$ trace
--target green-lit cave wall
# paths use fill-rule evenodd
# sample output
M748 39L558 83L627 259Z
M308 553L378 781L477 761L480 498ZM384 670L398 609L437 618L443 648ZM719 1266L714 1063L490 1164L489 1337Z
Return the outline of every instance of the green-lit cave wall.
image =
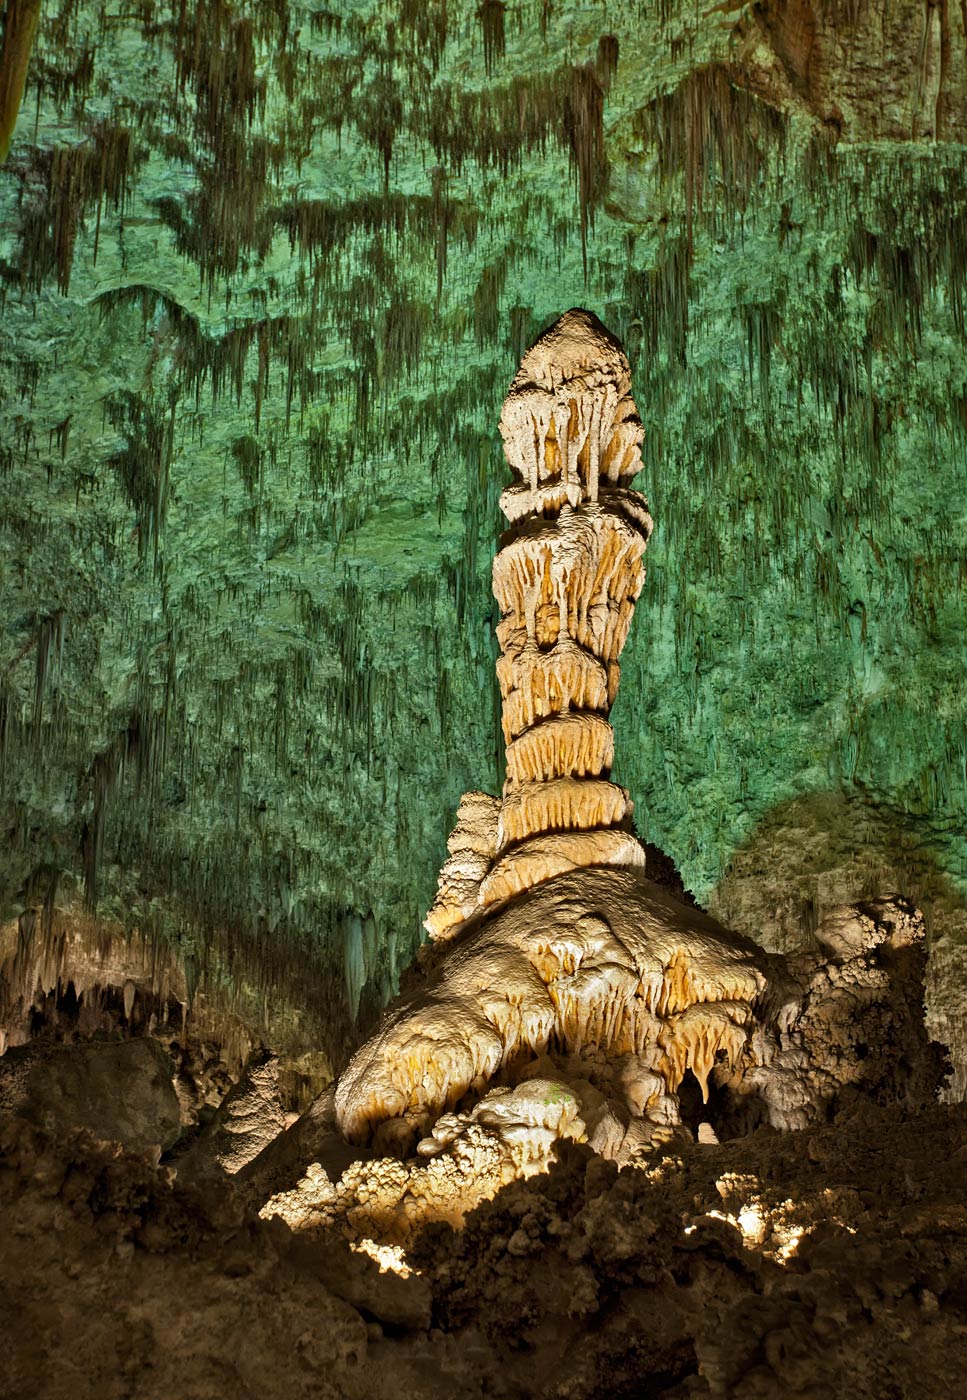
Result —
M459 794L500 781L490 568L505 470L495 421L518 355L568 306L587 305L625 341L646 434L641 478L657 522L616 712L619 778L633 790L640 834L669 853L702 900L766 833L798 879L782 829L801 830L813 808L847 850L875 831L871 861L927 871L957 900L967 888L966 526L967 522L967 10L953 0L765 0L764 4L556 0L334 0L329 8L275 0L43 0L11 151L0 173L0 747L3 917L87 897L103 916L177 944L190 971L304 1000L335 1043L390 994L414 950ZM7 0L8 51L25 17Z

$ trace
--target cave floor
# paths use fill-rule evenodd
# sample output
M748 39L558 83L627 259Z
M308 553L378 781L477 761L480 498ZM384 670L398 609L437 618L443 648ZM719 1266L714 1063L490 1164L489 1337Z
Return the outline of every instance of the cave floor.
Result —
M339 1237L291 1232L280 1220L259 1220L230 1182L187 1188L167 1169L81 1132L56 1138L12 1116L0 1128L0 1395L52 1400L247 1397L569 1397L661 1396L926 1398L960 1394L967 1365L967 1107L940 1105L912 1115L890 1106L857 1105L823 1128L780 1134L766 1129L721 1145L672 1141L621 1171L583 1146L563 1143L548 1172L511 1185L469 1215L463 1231L431 1225L408 1251L409 1277L383 1271Z

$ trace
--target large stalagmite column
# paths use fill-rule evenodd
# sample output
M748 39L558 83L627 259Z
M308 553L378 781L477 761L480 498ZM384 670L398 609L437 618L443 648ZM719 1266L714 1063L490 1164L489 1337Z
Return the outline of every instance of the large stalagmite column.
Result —
M834 1074L808 1060L809 1017L799 973L647 879L626 791L610 780L614 740L608 718L618 685L618 661L644 577L642 556L652 527L645 501L627 485L640 466L641 426L630 395L629 366L618 344L592 315L571 310L527 352L505 402L500 425L514 479L500 500L510 525L494 563L507 770L501 799L475 791L462 799L428 927L433 937L454 940L428 963L426 981L393 1007L341 1076L334 1095L335 1120L345 1137L407 1152L418 1137L421 1157L453 1152L447 1180L509 1179L547 1161L553 1140L582 1134L598 1150L627 1159L680 1118L679 1089L690 1071L707 1102L710 1082L731 1097L739 1123L762 1111L775 1126L800 1126L823 1107ZM393 1177L392 1212L405 1215L408 1191ZM560 1105L579 1101L591 1116L562 1118ZM829 969L814 984L828 988L838 977ZM498 1170L489 1133L503 1142ZM411 1197L423 1198L425 1175Z
M644 865L644 850L633 834L629 793L610 780L614 743L608 716L618 687L620 655L644 579L642 555L653 527L644 498L627 485L640 468L641 425L630 391L630 368L621 347L594 315L574 309L560 318L525 355L502 410L500 429L514 479L500 500L511 526L493 563L493 588L500 607L498 676L502 697L508 767L501 802L476 792L462 801L436 903L426 921L432 937L447 937L472 913L564 871L587 865Z
M609 717L619 681L619 658L644 579L642 557L652 526L645 500L628 486L640 466L641 424L631 398L629 365L618 343L592 314L577 309L564 315L525 355L499 420L513 479L500 500L510 524L494 562L493 586L500 607L498 676L502 695L507 767L501 798L474 791L461 800L436 901L426 920L432 937L454 940L432 964L427 983L387 1013L373 1037L357 1051L335 1090L335 1108L340 1131L361 1142L375 1129L398 1148L422 1134L421 1153L433 1155L464 1122L454 1111L467 1093L477 1097L484 1125L505 1114L509 1137L541 1158L556 1130L544 1120L573 1079L599 1086L636 1142L635 1119L663 1125L678 1120L677 1091L689 1069L705 1094L713 1069L730 1076L772 1054L768 1037L750 1041L767 982L760 949L730 935L695 908L676 900L644 877L644 850L633 832L629 794L611 780L614 743ZM530 1079L541 1056L551 1078L530 1092L535 1116L529 1119L507 1087Z

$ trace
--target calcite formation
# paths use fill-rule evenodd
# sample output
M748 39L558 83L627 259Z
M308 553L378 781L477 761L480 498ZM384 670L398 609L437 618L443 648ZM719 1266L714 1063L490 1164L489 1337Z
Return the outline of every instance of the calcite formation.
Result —
M618 660L643 581L642 555L652 526L645 502L628 484L640 464L641 425L631 397L628 360L600 322L584 311L570 311L527 351L504 406L500 425L513 478L500 501L511 526L494 561L507 770L501 799L475 790L462 799L428 927L432 940L425 986L396 1005L352 1060L334 1092L334 1123L343 1137L387 1155L359 1170L399 1185L400 1200L440 1199L436 1205L403 1209L390 1189L376 1191L371 1203L386 1233L390 1217L456 1219L468 1202L547 1161L553 1141L570 1136L624 1162L663 1133L681 1131L686 1113L702 1141L715 1141L715 1125L731 1133L765 1121L777 1128L801 1128L823 1117L844 1092L897 1092L894 1071L868 1052L870 1044L903 1043L925 1073L900 1092L929 1098L939 1070L922 1028L922 920L845 909L827 946L799 957L765 952L760 943L731 932L647 877L626 791L611 779L615 740L607 717L618 685ZM418 1148L410 1166L386 1165ZM450 1179L464 1184L447 1204Z
M595 316L577 308L563 315L525 354L502 410L500 429L513 480L501 496L501 509L511 524L493 565L493 587L500 609L498 679L501 692L508 767L501 802L482 793L470 793L461 803L436 901L425 922L432 939L449 938L470 915L566 870L597 865L642 866L645 855L631 828L632 805L628 792L610 779L615 739L607 718L618 687L620 656L644 580L642 558L652 527L646 500L628 485L641 466L642 426L631 395L630 367L621 347Z
M755 1019L754 1006L768 989L760 952L752 943L728 938L710 918L679 903L635 869L581 869L547 880L468 929L447 948L437 973L422 996L391 1011L372 1040L357 1053L337 1087L336 1106L342 1132L360 1141L382 1122L382 1141L409 1143L469 1092L480 1093L498 1076L517 1078L535 1056L550 1051L590 1063L584 1074L602 1075L591 1062L622 1065L624 1117L650 1115L654 1122L676 1121L669 1101L689 1068L704 1087L715 1063L739 1066Z
M761 952L644 878L645 851L634 833L629 793L611 779L615 737L607 718L618 687L620 655L644 579L642 557L652 526L645 499L628 485L639 468L642 426L630 393L630 368L621 347L593 315L572 309L525 354L503 408L500 426L513 479L500 500L510 526L494 562L493 587L500 607L498 671L508 767L500 800L477 791L462 799L427 930L444 948L426 991L389 1014L372 1040L358 1052L335 1092L338 1127L351 1140L364 1141L377 1129L380 1145L405 1152L416 1140L430 1157L461 1136L458 1116L441 1136L439 1117L498 1087L526 1081L540 1059L565 1098L582 1082L608 1111L596 1111L599 1141L615 1153L641 1138L631 1120L658 1125L678 1122L676 1091L690 1070L706 1098L713 1068L732 1073L762 1062L763 1046L754 1036L768 984ZM547 1146L548 1124L529 1121L518 1132Z

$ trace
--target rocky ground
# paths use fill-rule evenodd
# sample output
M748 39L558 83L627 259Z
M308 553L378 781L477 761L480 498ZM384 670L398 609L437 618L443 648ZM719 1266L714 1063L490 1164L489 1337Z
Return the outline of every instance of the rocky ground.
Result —
M695 1047L666 1097L676 1110L664 1118L621 1100L635 1056L561 1045L506 1068L437 1118L416 1148L381 1131L354 1145L338 1129L338 1090L327 1089L297 1118L275 1054L257 1046L239 1073L200 1039L134 1033L129 1012L92 1035L61 1017L0 1058L0 1400L142 1400L305 1397L385 1400L488 1396L577 1400L631 1396L917 1400L960 1394L967 1361L967 1104L937 1102L949 1064L923 1025L923 917L899 898L831 906L817 925L813 949L761 956L770 987L756 999L757 1035L705 1069L708 1099L700 1091ZM426 958L386 1025L403 1024L454 947ZM666 904L652 891L651 916Z
M0 1373L1 1396L72 1397L289 1397L598 1396L859 1397L882 1400L957 1394L967 1361L967 1108L943 1105L908 1115L895 1106L855 1106L827 1126L784 1135L765 1129L721 1145L674 1140L621 1169L581 1145L562 1143L548 1173L512 1184L470 1214L462 1231L430 1225L407 1252L408 1278L386 1271L338 1237L258 1218L229 1180L190 1188L164 1166L80 1132L55 1136L11 1114L0 1129L0 1333L5 1338Z

